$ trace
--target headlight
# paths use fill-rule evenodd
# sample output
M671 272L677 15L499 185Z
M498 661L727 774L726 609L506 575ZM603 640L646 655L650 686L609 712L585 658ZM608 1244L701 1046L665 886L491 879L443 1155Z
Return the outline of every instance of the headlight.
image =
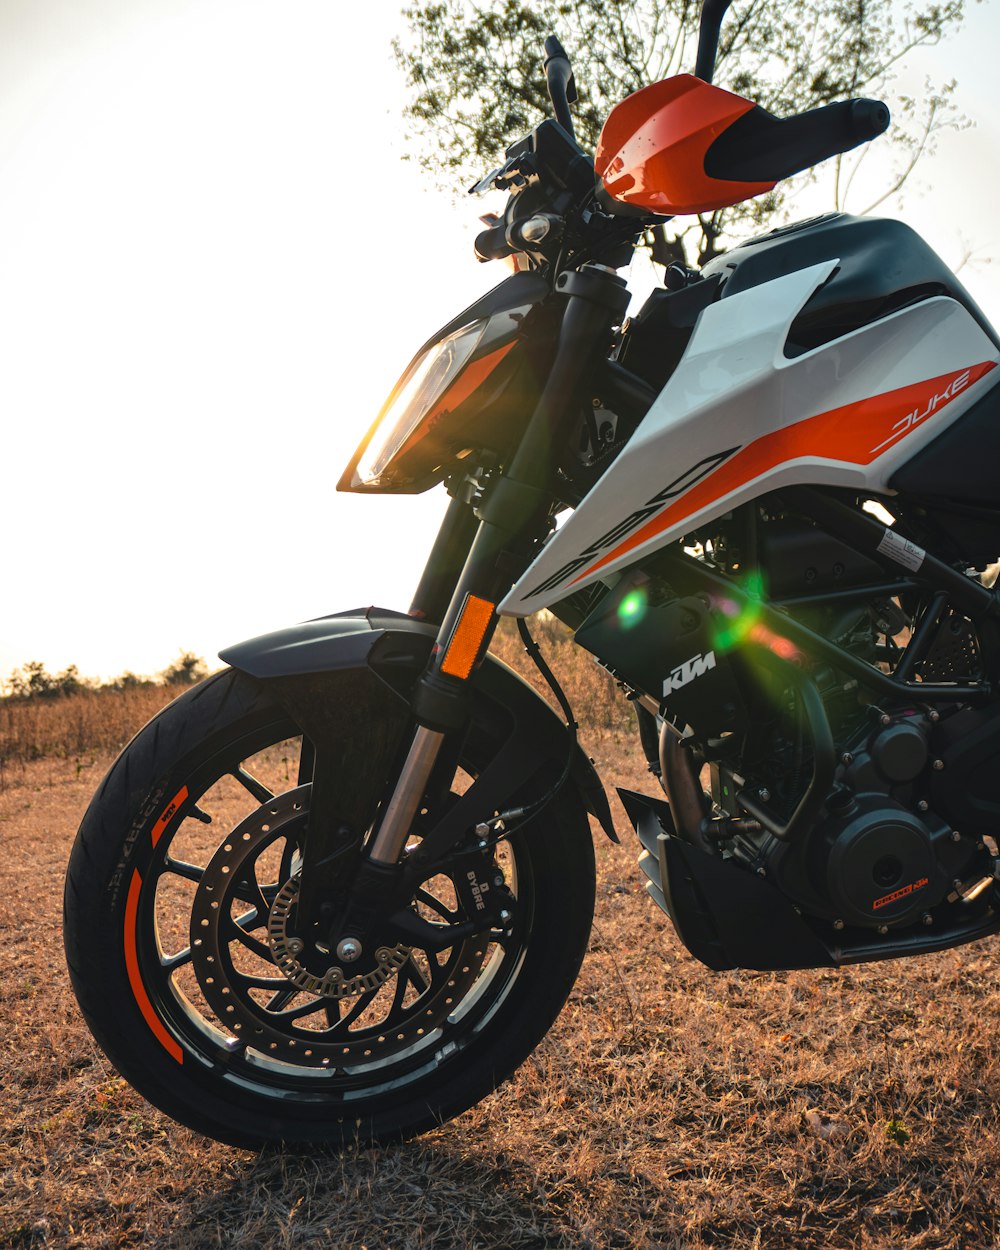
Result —
M384 407L355 468L354 478L356 485L377 486L390 462L431 433L436 421L453 410L471 392L471 388L463 385L452 391L480 343L488 322L483 320L457 331L433 346L413 363Z

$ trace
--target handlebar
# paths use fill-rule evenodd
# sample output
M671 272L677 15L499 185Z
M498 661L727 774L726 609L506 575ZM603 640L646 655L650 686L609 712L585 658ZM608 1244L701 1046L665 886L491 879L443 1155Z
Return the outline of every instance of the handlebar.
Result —
M733 0L704 0L699 27L699 39L696 59L695 76L708 83L712 81L722 21Z
M551 35L544 42L545 59L544 64L548 92L556 119L570 135L575 137L575 133L569 107L577 98L575 81L569 59L557 36Z

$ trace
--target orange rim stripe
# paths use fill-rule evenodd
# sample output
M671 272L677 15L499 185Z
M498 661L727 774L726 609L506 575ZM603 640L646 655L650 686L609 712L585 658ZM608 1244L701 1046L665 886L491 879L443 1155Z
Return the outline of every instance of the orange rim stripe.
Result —
M136 1001L149 1027L162 1046L179 1064L183 1063L183 1053L177 1042L168 1032L153 1007L141 978L139 967L136 941L138 901L142 883L138 870L134 870L127 897L125 917L125 957L128 976Z
M170 802L153 827L151 834L152 846L155 848L171 819L175 814L179 807L188 798L188 791L186 787L182 787Z
M806 419L770 433L749 444L683 495L572 580L572 585L749 482L785 462L808 456L863 465L869 464L891 446L895 446L918 426L918 420L895 433L907 414L921 411L967 372L968 378L959 395L997 365L993 360L972 367L862 400ZM939 411L956 396L950 395L933 410Z
M441 672L464 680L468 678L477 659L482 642L495 610L496 604L468 593L441 667Z

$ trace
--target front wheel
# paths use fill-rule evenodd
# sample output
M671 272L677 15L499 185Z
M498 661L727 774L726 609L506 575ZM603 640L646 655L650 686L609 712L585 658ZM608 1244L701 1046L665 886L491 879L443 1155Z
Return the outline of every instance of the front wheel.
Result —
M413 913L431 924L381 948L352 976L326 974L301 951L291 929L310 785L298 783L302 735L260 682L230 670L189 691L158 715L120 755L84 817L70 860L65 897L66 950L74 989L92 1032L117 1068L148 1100L179 1121L222 1141L255 1148L268 1143L333 1143L400 1140L426 1130L474 1105L512 1073L546 1033L568 995L586 948L593 911L594 865L588 822L576 794L566 787L533 823L496 846L470 850L475 871L453 859L430 869L411 900ZM461 791L490 757L489 718L475 715L453 787ZM492 885L510 899L510 922L485 929L469 924L479 900L475 890ZM435 940L423 949L419 933L433 926Z

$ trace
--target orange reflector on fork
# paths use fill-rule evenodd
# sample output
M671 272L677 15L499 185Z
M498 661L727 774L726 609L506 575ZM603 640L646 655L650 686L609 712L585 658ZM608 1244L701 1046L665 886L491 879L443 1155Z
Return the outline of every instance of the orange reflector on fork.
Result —
M464 680L468 678L477 659L481 645L495 610L495 604L472 594L468 594L446 652L440 671L448 675Z

